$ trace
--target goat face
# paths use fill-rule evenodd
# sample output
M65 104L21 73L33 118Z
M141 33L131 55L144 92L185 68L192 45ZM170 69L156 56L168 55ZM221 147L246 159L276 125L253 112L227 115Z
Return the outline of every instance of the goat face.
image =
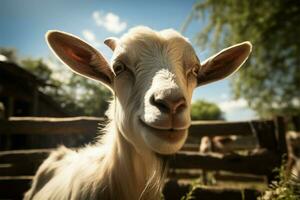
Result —
M47 34L48 43L61 60L77 72L85 76L98 80L105 84L115 95L113 119L116 120L118 128L123 136L139 150L148 149L161 154L169 154L174 153L181 148L185 141L190 123L190 107L193 89L198 86L224 78L236 70L247 58L251 50L251 43L245 42L231 47L222 51L201 64L188 40L172 29L157 32L145 27L138 27L132 29L120 39L108 38L105 42L114 52L110 65L99 52L81 40L71 35L62 32L52 31Z

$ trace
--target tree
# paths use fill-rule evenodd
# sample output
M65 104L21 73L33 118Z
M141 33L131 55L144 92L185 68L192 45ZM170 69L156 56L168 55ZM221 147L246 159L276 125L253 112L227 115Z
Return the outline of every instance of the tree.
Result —
M203 0L195 4L190 19L202 19L206 26L196 36L196 43L200 46L211 44L212 49L221 48L243 41L248 40L253 44L253 51L249 61L245 65L233 78L231 84L235 98L245 98L250 106L262 117L267 117L275 115L300 115L300 25L300 3L296 0L253 0L249 1L227 0L220 1L216 0Z
M221 120L223 119L222 112L218 106L216 104L212 103L202 100L197 100L196 102L192 103L191 114L192 121L193 120Z
M108 101L111 97L111 92L101 84L94 81L81 76L74 73L72 73L70 80L64 88L69 97L70 96L74 97L71 102L71 104L65 106L67 110L72 110L74 102L80 111L81 109L83 114L93 116L104 116L105 112L108 107ZM65 99L60 100L64 101Z
M6 56L5 57L6 61L13 62L17 62L17 50L13 48L8 48L0 47L0 55Z
M41 80L42 80L46 82L50 82L52 81L51 77L52 71L48 65L44 62L43 61L41 58L39 59L26 58L21 61L21 66L27 67L26 68L26 69L36 76Z
M56 62L55 65L60 66L53 70L48 64L41 59L27 58L21 61L21 65L29 71L36 75L39 79L43 80L47 85L42 90L44 93L52 97L65 111L71 115L103 116L108 106L108 101L111 95L109 91L100 84L73 73L60 63ZM58 78L57 73L62 78Z

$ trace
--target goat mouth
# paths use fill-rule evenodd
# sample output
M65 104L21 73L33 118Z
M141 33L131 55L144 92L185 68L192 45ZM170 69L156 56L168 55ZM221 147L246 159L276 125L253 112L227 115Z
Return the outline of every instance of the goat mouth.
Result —
M162 129L151 126L145 122L141 119L140 120L141 124L151 133L160 138L169 142L174 143L180 141L184 136L187 131L187 129L173 129L175 128L163 129L162 127Z

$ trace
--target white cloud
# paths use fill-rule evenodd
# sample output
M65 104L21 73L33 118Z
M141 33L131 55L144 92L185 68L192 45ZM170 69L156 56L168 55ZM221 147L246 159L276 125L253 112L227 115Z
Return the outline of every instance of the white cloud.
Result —
M236 100L231 100L222 102L218 104L218 105L223 112L230 112L234 110L246 108L248 107L247 103L245 99L240 99Z
M85 39L89 41L95 41L96 39L95 35L92 31L88 30L83 30L82 33Z
M83 30L82 33L83 36L85 40L89 42L92 46L96 47L100 47L101 44L97 39L94 33L95 32L90 31L92 30L85 29L87 30Z
M248 107L247 101L244 99L240 99L236 100L229 100L218 103L218 105L222 111L225 115L226 120L231 121L237 121L252 120L257 118L257 117L254 111Z
M127 23L121 20L119 16L111 12L106 13L98 11L94 11L92 15L97 25L97 26L101 26L103 27L108 31L116 34L121 32L125 30L127 26Z
M4 62L8 60L7 57L1 54L0 55L0 61Z

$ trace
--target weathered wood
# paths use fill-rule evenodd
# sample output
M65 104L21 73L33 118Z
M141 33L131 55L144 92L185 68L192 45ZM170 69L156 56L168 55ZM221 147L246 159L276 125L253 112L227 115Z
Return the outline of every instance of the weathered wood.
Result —
M284 118L282 117L277 117L275 121L276 133L275 131L278 147L277 145L277 149L280 155L277 156L282 156L287 153L286 135L285 124Z
M264 120L266 121L258 121L240 122L236 122L214 121L193 121L191 126L189 130L189 134L194 137L213 136L219 136L238 135L244 136L251 135L255 135L255 131L253 128L253 124L264 125L273 124L273 121L269 120Z
M53 149L34 149L32 150L20 150L4 151L0 152L0 163L21 163L30 161L34 162L37 160L42 160L46 158L52 150Z
M16 163L12 164L0 164L0 177L3 176L31 176L35 175L36 172L38 168L43 161L44 160L35 160L35 162Z
M170 168L187 169L193 169L216 170L224 170L234 172L255 174L258 175L266 175L272 171L274 167L279 166L280 160L273 152L265 151L253 155L243 156L234 154L232 155L213 154L207 155L195 153L181 152L170 158ZM0 152L0 163L4 164L11 163L22 164L30 162L39 164L47 157L50 151L48 150L31 150L27 151L16 151Z
M72 134L96 134L99 126L99 123L103 123L105 119L93 117L83 117L61 118L52 118L30 117L13 117L6 121L0 120L0 134L25 134L29 135L40 134L45 135L50 134L48 135L65 134L65 135Z
M258 137L260 147L266 149L251 155L245 156L234 154L205 154L181 152L170 158L169 166L173 169L184 169L188 170L192 169L215 170L222 170L237 173L242 173L260 175L267 175L271 181L273 175L272 170L280 165L281 161L282 146L285 146L284 122L277 119L276 124L272 121L231 122L211 121L213 122L203 121L193 122L189 130L192 137L199 138L206 136L224 136L233 135L248 136L250 135ZM0 136L3 135L33 135L42 137L54 135L65 135L82 134L87 135L92 134L96 134L98 127L98 122L102 123L105 121L101 118L87 117L65 118L46 118L19 117L15 118L10 118L8 121L0 120ZM21 198L22 193L29 188L30 178L18 177L22 175L34 175L38 167L49 154L52 149L37 149L39 150L8 151L0 152L0 199L5 198ZM221 200L232 199L241 199L241 191L216 190L202 188L197 190L192 194L198 199L204 200L207 199ZM199 177L200 173L186 173L169 173L169 177L186 178ZM180 197L187 192L188 186L178 186L179 190L172 190L180 193ZM182 149L189 150L197 150L197 146L193 145L187 145ZM165 199L177 199L168 197ZM250 196L245 195L246 199ZM6 178L2 176L11 176ZM235 177L229 177L234 179Z
M0 177L0 199L23 199L23 195L30 187L31 182L32 178L31 176L10 177L9 176L5 177Z
M37 170L40 165L48 156L51 151L51 149L42 149L40 150L24 150L8 151L0 152L0 177L3 176L22 176L26 175L27 176L31 175L31 176L35 174Z
M275 152L277 147L277 141L275 135L275 125L273 120L272 123L254 123L252 124L252 128L255 132L255 136L257 137L259 145L260 148L264 148Z
M226 174L216 173L214 176L214 177L216 180L217 181L226 181L243 182L264 182L266 181L264 176L258 176L242 174Z
M104 124L104 118L88 117L55 118L29 117L13 117L6 121L0 121L0 134L47 134L53 135L58 134L95 134L97 131L99 123ZM235 135L253 135L254 132L252 124L262 124L266 125L274 123L273 121L269 121L264 121L235 122L213 121L194 121L189 129L190 135L194 137L213 136L217 136L224 135L222 136Z
M225 173L227 174L216 172L213 176L216 181L226 181L245 182L264 182L266 181L265 176L260 175L260 176L250 174L230 173ZM179 179L194 179L203 177L203 170L196 170L198 171L191 170L193 171L187 170L169 170L169 171L167 175L168 178Z
M196 200L255 200L260 194L260 192L256 190L250 189L240 190L219 188L215 187L208 187L200 186L195 189L192 193L193 199ZM171 180L167 182L166 183L164 187L163 192L165 200L179 200L184 196L190 191L190 185L186 184L178 184L176 180Z
M199 144L189 144L188 143L184 144L184 146L179 150L182 151L193 151L198 152L199 150Z
M294 126L295 130L295 131L300 132L300 116L293 116L292 118L292 122Z
M172 169L169 169L167 176L168 178L185 179L191 179L200 178L198 177L202 176L202 172L201 172L202 170L193 171L189 170L179 170L181 171L174 169L176 170Z
M247 156L243 156L235 154L226 155L218 154L212 154L208 155L195 153L177 153L174 157L170 159L170 168L187 169L193 169L216 170L223 170L233 172L254 174L257 175L266 175L270 173L274 168L280 165L280 160L276 154L272 152L268 151L264 151L259 153Z
M202 187L195 189L192 194L193 195L195 200L255 200L260 194L260 192L256 190L252 189L247 189L243 190L233 189L213 188L200 188Z

